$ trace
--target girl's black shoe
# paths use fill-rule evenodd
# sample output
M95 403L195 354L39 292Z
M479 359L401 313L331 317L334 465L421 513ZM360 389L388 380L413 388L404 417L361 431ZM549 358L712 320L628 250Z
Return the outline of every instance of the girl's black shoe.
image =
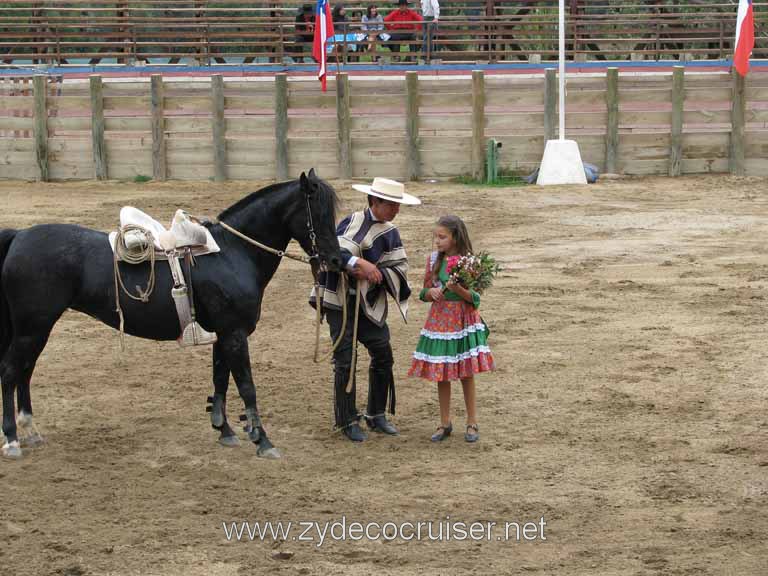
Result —
M442 426L438 427L436 432L431 436L431 442L439 442L444 440L451 435L452 431L452 423L447 426Z

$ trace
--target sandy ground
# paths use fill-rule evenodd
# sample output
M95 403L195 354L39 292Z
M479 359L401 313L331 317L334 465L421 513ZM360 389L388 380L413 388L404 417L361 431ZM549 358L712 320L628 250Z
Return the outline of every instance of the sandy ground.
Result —
M58 323L34 375L32 389L36 418L48 444L25 452L22 461L1 461L0 563L9 574L114 575L397 574L722 575L764 575L768 567L768 463L765 370L768 273L764 244L768 228L767 180L716 177L620 180L584 187L479 189L453 184L418 184L409 188L425 199L424 207L404 209L398 219L412 262L412 284L419 284L435 218L454 211L466 218L476 246L497 254L505 269L482 305L499 371L478 377L481 441L468 446L459 434L440 446L428 442L439 417L435 386L405 376L427 306L413 301L409 325L392 318L398 386L398 439L378 436L354 446L332 431L330 365L312 364L313 313L304 303L312 280L301 265L286 261L270 285L262 321L250 342L261 407L272 439L285 455L279 462L258 459L251 444L229 450L218 445L203 407L210 390L210 349L181 350L174 344L127 339L127 352L120 354L117 333L82 315L70 312ZM67 221L106 230L114 228L120 205L135 204L167 222L177 206L213 216L261 183L92 183L42 184L1 182L0 226L24 227L38 222ZM221 522L391 522L448 521L497 523L490 541L427 541L426 526L421 540L329 541L296 526L285 540L228 542ZM544 541L499 540L505 522L537 522L545 518ZM361 198L344 182L335 182L348 210L361 205ZM460 429L464 418L460 385L454 387L454 421ZM230 411L236 415L239 401L230 387ZM269 300L279 293L292 305Z

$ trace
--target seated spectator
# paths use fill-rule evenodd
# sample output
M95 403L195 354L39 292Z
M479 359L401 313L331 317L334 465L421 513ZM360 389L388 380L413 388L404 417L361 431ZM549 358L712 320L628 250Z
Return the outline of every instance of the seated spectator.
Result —
M362 31L367 36L368 42L368 51L373 52L375 48L375 43L377 40L386 41L390 39L390 35L384 32L385 27L383 18L376 5L368 5L366 12L362 17Z
M312 46L314 39L314 28L315 16L313 6L309 4L303 4L295 18L295 44L292 49L293 52L299 53L309 53L310 62L315 60L311 56ZM299 54L298 58L306 60Z
M356 42L366 39L364 35L355 33L349 29L345 7L341 4L337 4L332 11L332 18L335 34L333 38L328 40L327 47L327 52L331 53L337 45L339 50L345 50L348 52L356 52L358 49Z
M385 45L393 52L400 52L400 45L394 42L411 41L415 40L415 32L421 30L421 21L423 20L420 14L408 8L408 0L398 0L398 9L387 15L384 19L386 27L390 34L390 43ZM419 49L419 45L413 42L409 47L410 52L415 54Z

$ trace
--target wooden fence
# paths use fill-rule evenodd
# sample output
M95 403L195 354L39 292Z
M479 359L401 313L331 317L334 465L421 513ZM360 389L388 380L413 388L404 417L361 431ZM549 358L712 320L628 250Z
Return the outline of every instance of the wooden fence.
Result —
M145 175L158 179L285 179L314 166L324 178L387 176L403 179L482 174L486 140L493 137L502 143L500 167L526 173L539 164L546 138L551 138L558 123L555 70L542 75L486 75L479 70L466 77L420 77L413 71L399 77L360 77L341 74L328 80L328 93L321 92L317 80L290 78L284 74L262 79L208 79L173 81L155 75L148 81L91 78L89 82L63 81L42 76L34 77L32 85L0 81L0 178L29 179L127 179ZM631 174L682 174L716 172L768 176L768 74L750 74L746 80L728 73L695 73L679 67L672 73L641 74L608 69L607 74L573 75L567 81L566 135L579 143L583 159L598 165L604 171Z

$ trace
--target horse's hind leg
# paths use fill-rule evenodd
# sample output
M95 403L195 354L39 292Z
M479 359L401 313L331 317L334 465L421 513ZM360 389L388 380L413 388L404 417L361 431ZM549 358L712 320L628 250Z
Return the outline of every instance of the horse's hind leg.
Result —
M33 421L30 387L31 378L27 378L17 383L17 396L19 411L16 421L18 429L21 446L33 447L38 446L44 443L44 439L37 428Z
M229 366L221 349L221 344L217 341L213 346L213 382L215 391L213 397L209 398L211 405L209 408L211 415L211 421L212 427L220 432L219 443L228 447L235 447L240 445L240 441L235 433L228 423L226 415L226 397L228 388L230 373Z
M20 413L20 423L26 434L32 425L32 414L30 392L30 381L35 364L47 341L49 329L41 334L33 336L22 336L15 334L0 366L0 378L2 382L3 402L3 432L6 438L6 442L2 449L2 455L11 458L19 458L22 454L18 436L13 393L18 389L18 394Z
M258 445L257 455L269 458L277 458L281 456L279 450L272 445L261 422L257 407L256 396L256 390L253 382L248 348L247 335L243 330L230 333L218 334L221 351L237 384L238 390L245 406L245 414L249 439Z

